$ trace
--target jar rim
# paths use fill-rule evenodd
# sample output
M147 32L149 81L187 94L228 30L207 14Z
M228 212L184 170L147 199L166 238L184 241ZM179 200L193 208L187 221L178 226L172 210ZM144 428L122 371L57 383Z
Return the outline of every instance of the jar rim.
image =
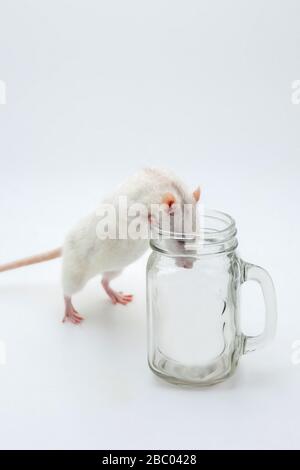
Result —
M155 249L167 253L171 248L167 245L163 244L163 240L169 240L184 241L187 245L190 239L192 243L191 249L194 250L197 246L201 247L201 253L217 253L234 250L237 246L237 241L236 236L237 232L235 219L225 212L213 209L208 209L201 205L198 215L199 216L197 228L195 232L173 232L163 229L157 225L151 226L151 246Z
M186 239L190 237L193 238L197 237L201 238L206 234L223 235L228 234L236 230L236 223L234 218L227 213L219 210L213 209L207 209L202 206L198 212L199 218L199 226L196 232L173 232L163 229L158 225L153 224L152 227L154 233L161 235L165 235L171 238L182 238ZM214 222L215 226L210 228L206 221ZM223 224L225 227L218 227L217 224Z

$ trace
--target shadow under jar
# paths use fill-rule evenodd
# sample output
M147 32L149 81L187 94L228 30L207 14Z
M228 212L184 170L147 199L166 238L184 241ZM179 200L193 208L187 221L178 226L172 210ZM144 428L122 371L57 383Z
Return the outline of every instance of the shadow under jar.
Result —
M150 243L153 251L149 258L147 268L148 349L148 360L151 370L160 377L172 383L188 385L208 386L222 381L232 375L235 370L241 355L263 346L274 336L276 328L276 297L272 281L268 273L261 267L242 261L236 252L237 244L235 221L228 215L218 211L206 211L200 218L200 229L196 235L168 234L155 230ZM242 333L240 326L239 291L242 284L248 280L257 281L261 286L265 302L265 324L263 332L257 336L247 336Z

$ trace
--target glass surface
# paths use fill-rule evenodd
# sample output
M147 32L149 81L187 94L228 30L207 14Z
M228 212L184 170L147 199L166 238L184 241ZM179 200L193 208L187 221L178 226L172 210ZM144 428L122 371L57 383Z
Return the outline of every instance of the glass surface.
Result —
M189 246L188 251L184 249L185 237L168 240L153 240L151 244L153 249L148 262L147 271L148 338L148 362L153 372L171 382L180 384L211 385L223 380L233 373L242 354L265 344L275 334L276 318L276 305L273 284L268 274L261 268L242 262L236 252L236 231L234 222L228 215L212 211L204 216L205 223L201 234L193 239L193 247ZM262 286L266 303L266 324L263 333L257 337L248 338L240 331L239 312L239 295L240 285L248 279L258 281Z

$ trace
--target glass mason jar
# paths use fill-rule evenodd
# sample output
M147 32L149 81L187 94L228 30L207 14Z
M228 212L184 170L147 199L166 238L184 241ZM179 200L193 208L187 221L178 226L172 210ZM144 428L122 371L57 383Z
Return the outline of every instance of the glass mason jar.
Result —
M275 334L277 317L275 289L269 274L262 268L241 260L236 252L237 244L235 221L228 215L218 211L207 211L203 214L199 232L196 237L175 234L168 240L161 237L153 237L150 243L153 250L149 258L147 269L148 350L148 360L151 370L160 377L172 383L205 386L220 382L231 376L236 369L240 356L265 345ZM261 286L265 302L265 324L263 332L257 336L245 336L241 330L240 323L239 294L241 285L248 280L257 281Z

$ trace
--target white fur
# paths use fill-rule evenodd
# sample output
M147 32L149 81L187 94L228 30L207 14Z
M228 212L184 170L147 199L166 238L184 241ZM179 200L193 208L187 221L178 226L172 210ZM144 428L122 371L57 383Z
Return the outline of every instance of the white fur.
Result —
M118 272L139 258L147 249L149 245L148 240L133 240L129 239L123 240L119 239L113 240L109 239L101 240L97 235L96 231L99 220L98 211L80 221L67 236L63 248L63 263L62 278L64 294L70 297L84 287L88 280L101 273L110 272ZM151 204L161 204L163 196L167 191L175 195L177 203L195 203L192 195L179 179L166 170L145 169L131 177L123 184L109 197L104 200L103 204L112 203L117 209L119 196L128 196L128 207L133 203L142 203L150 209Z

